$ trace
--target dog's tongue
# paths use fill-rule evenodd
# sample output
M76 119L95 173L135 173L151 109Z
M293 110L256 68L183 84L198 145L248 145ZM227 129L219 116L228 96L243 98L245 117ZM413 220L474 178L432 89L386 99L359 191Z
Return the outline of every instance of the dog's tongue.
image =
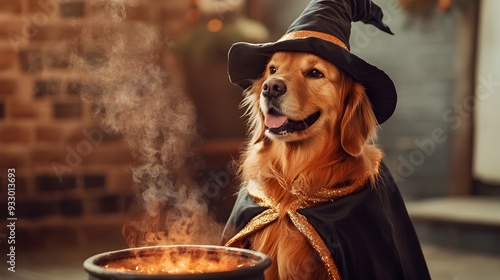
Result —
M265 123L266 127L271 128L277 128L285 124L287 120L287 117L283 116L278 116L270 114L266 114L265 119Z

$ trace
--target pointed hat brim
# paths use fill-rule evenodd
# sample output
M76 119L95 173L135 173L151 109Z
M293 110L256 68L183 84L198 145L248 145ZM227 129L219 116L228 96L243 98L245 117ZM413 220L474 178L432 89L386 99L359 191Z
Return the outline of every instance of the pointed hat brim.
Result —
M330 62L351 76L358 82L364 86L379 124L383 123L390 118L395 110L397 101L397 96L396 89L393 82L387 74L381 70L348 51L346 47L328 40L314 36L307 36L307 37L287 39L274 42L260 44L256 44L241 42L234 44L231 48L228 55L228 73L230 81L244 89L250 87L253 81L259 78L263 75L267 64L273 54L277 52L304 52L314 54Z

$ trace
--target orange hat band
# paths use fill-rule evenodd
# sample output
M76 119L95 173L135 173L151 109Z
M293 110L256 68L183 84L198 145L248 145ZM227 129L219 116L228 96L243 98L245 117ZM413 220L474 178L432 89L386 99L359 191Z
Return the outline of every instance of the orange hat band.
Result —
M278 41L283 41L287 40L305 38L310 37L314 37L322 39L330 42L336 45L341 47L346 50L349 51L347 47L341 40L336 37L332 35L320 32L315 31L303 30L297 30L299 31L294 31L286 34L281 37Z

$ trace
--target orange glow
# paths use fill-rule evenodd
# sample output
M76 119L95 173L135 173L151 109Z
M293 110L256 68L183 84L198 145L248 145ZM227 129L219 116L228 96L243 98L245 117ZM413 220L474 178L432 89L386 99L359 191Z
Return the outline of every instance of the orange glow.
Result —
M441 10L448 10L451 6L451 0L439 0L439 1L438 5Z
M106 269L122 272L134 272L144 274L196 274L214 272L222 272L235 270L242 267L249 267L255 265L255 260L238 257L233 254L216 254L214 259L214 252L211 254L200 250L196 251L187 251L181 252L175 249L166 251L162 254L164 255L153 253L142 255L132 256L120 259L119 258L110 260L103 267Z
M212 32L217 32L221 30L223 26L223 25L222 21L216 18L215 18L208 21L207 26L208 30Z

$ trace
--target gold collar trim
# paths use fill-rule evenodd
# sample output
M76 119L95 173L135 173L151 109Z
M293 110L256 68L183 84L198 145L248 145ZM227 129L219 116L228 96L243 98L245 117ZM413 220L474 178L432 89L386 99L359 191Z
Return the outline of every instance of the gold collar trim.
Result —
M328 273L331 280L341 280L341 276L330 252L327 246L319 234L309 222L306 217L297 212L298 210L329 202L359 191L364 187L367 178L361 178L350 185L323 191L306 198L299 198L287 208L286 213L299 232L303 234L310 244L320 257ZM279 216L281 205L267 197L259 185L255 182L250 182L246 186L249 194L260 206L268 208L264 211L249 221L246 226L227 242L225 246L242 247L244 239L276 220Z

